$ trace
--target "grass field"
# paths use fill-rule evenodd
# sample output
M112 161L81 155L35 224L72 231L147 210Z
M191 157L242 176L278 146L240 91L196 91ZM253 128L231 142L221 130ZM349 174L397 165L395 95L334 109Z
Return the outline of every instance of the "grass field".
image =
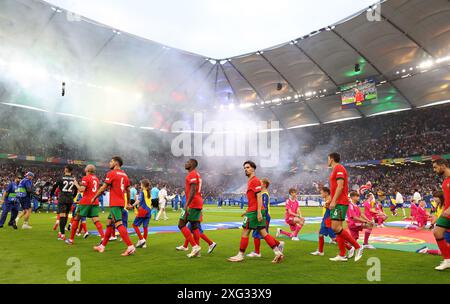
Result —
M438 272L433 268L440 263L441 257L381 249L366 250L363 259L356 263L352 260L345 263L333 263L327 259L336 255L337 249L335 245L325 245L325 257L310 256L310 252L315 251L317 243L309 241L294 242L286 239L285 260L280 264L271 264L273 254L263 241L261 246L263 257L259 259L247 259L241 263L228 263L225 258L237 254L241 231L236 229L213 231L206 231L210 238L218 243L216 250L209 256L204 249L200 258L188 259L185 252L177 252L174 248L182 243L182 233L149 234L148 248L138 250L134 256L124 257L120 255L125 250L125 245L118 241L109 243L103 255L93 251L92 248L100 239L94 235L86 239L76 238L74 247L57 240L56 233L51 230L55 220L55 213L32 214L30 223L34 226L32 230L13 230L8 226L0 230L0 283L71 283L66 278L68 257L79 257L81 264L81 283L182 283L191 282L193 274L197 283L255 283L259 284L272 283L373 283L365 279L370 266L366 265L368 257L378 257L381 262L381 281L375 283L450 283L450 271ZM219 222L240 221L241 210L233 207L218 208L214 207L206 207L204 214L204 222ZM168 210L169 221L153 222L149 225L176 225L179 213ZM320 216L322 211L318 208L302 208L303 216ZM283 218L283 208L272 208L272 218ZM318 231L318 224L305 225L301 233ZM254 244L250 241L248 252L252 250ZM88 221L88 229L94 229L92 223ZM130 224L135 216L130 212ZM132 241L136 243L137 237L132 235ZM106 217L106 212L102 217L103 222ZM203 248L207 248L203 241Z

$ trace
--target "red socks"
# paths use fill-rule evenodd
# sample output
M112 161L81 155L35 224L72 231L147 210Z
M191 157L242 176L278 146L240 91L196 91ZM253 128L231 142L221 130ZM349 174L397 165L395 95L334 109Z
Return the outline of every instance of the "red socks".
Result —
M114 229L113 226L107 226L105 234L103 240L102 245L105 246L106 246L112 234Z
M355 240L348 232L347 230L343 229L340 234L344 239L345 240L351 244L355 249L359 249L360 247L360 246Z
M324 236L319 236L319 246L318 251L321 253L323 253L324 247Z
M254 241L255 253L260 254L260 243L261 243L259 238L254 238Z
M367 245L368 245L368 241L371 233L371 229L370 231L368 230L365 231L364 239L364 243L362 244Z
M122 225L121 225L117 227L117 229L119 232L122 239L127 245L127 246L131 246L132 244L131 240L130 239L126 227Z
M195 241L199 246L200 242L200 232L198 228L194 230L193 231L193 236Z
M144 235L143 236L145 240L147 240L148 232L148 227L144 227L143 229Z
M143 239L143 238L141 233L139 227L133 224L133 227L140 241L141 240Z
M189 244L189 242L186 238L185 240L185 242L183 246L183 247L187 248Z
M438 246L444 259L450 259L450 249L449 245L446 241L445 239L439 239L441 240L436 240Z
M240 252L243 253L245 252L248 246L249 240L249 238L247 237L241 237L240 246Z
M73 242L75 234L77 229L78 229L79 221L73 220L71 231L70 240L72 240Z
M297 225L292 235L292 237L297 237L298 235L298 234L302 228L302 225Z
M200 233L200 238L204 240L204 241L208 243L208 245L211 245L213 243L203 232L201 235Z
M94 223L102 239L103 237L104 239L104 233L102 225L100 221L98 221Z
M87 234L87 229L86 222L82 222L82 223L81 227L85 234L86 232Z
M191 245L191 246L195 246L197 245L195 241L193 236L188 228L186 226L182 228L181 231L185 238Z
M342 236L342 233L337 235L336 239L338 246L339 250L339 254L341 257L345 257L346 253L346 249L345 240Z
M271 235L267 234L264 238L264 239L269 246L269 247L273 248L277 246L277 244L275 240Z

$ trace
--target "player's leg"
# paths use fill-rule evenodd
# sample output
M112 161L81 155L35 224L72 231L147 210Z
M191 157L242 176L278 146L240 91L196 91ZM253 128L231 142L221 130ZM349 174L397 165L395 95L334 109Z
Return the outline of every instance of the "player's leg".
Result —
M75 234L78 228L79 224L79 222L81 218L79 213L78 213L71 219L73 219L72 226L72 228L70 232L70 238L67 240L66 241L67 244L71 245L75 242L74 241Z
M185 238L191 245L193 247L197 245L191 232L188 228L187 225L187 220L184 219L186 211L183 208L182 210L179 221L178 226L179 229L184 236Z
M93 222L102 240L105 237L104 233L102 224L101 224L99 216L100 210L99 206L91 206L89 216L91 216Z
M327 232L327 228L324 220L322 220L321 225L319 232L318 243L318 249L314 252L310 253L313 255L318 256L323 256L324 254L324 249L325 235Z
M189 209L189 212L188 219L191 225L192 233L196 246L192 246L192 252L187 255L189 258L198 256L201 248L199 245L200 243L200 230L199 232L200 217L195 214L196 213L195 209Z
M205 234L200 222L199 221L199 226L200 238L205 241L208 245L208 249L207 253L209 254L212 253L217 246L217 244L213 241Z
M268 245L273 251L275 256L273 260L271 261L274 263L278 263L282 261L284 257L283 253L282 252L278 246L280 243L275 240L277 239L273 238L270 234L268 234L265 226L258 226L257 229Z
M363 249L345 229L343 229L343 223L345 219L348 207L348 206L338 204L331 212L331 227L337 236L337 241L339 249L339 255L331 260L334 261L346 261L345 254L346 250L345 246L345 242L349 243L358 251L355 257L355 261L357 261L362 257Z
M232 257L228 258L228 261L233 262L239 262L244 260L244 254L248 246L249 241L250 229L246 228L245 220L244 218L244 223L240 242L239 251L237 255Z
M302 218L294 218L295 228L292 234L292 240L298 241L298 234L302 228L304 224L304 219Z
M64 240L64 242L66 238L65 235L65 229L67 221L68 212L69 212L71 206L70 206L66 203L66 199L61 198L58 205L59 210L58 210L60 215L59 226L60 230L58 234L58 240Z
M246 255L248 257L261 257L260 246L262 237L259 232L258 230L254 230L252 234L252 237L254 241L254 251Z
M436 270L442 270L450 268L450 246L445 237L447 229L450 229L450 219L449 219L442 216L438 218L436 223L436 227L434 228L433 233L442 256L444 260L439 266L435 267Z

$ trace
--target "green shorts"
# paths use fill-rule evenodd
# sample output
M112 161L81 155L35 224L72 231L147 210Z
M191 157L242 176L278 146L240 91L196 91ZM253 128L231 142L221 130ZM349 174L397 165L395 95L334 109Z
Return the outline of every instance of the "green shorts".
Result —
M346 216L348 207L348 205L337 204L334 209L330 210L330 216L331 220L341 221L345 221Z
M112 220L114 222L121 221L122 219L122 211L124 208L125 207L112 206L114 207L110 207L110 213L108 217L108 219Z
M258 222L257 211L248 212L245 214L243 223L242 227L245 229L255 230L258 228L265 228L266 226L266 212L267 211L263 210L261 212L262 216L262 220Z
M192 222L196 222L194 221L201 222L202 214L202 209L190 208L188 208L188 214L187 221ZM185 209L182 209L181 213L180 218L184 220L185 214Z
M450 219L443 216L441 216L437 219L436 223L436 227L437 226L447 229L450 229Z
M100 209L98 205L79 205L77 208L77 213L82 217L87 217L89 218L98 217Z

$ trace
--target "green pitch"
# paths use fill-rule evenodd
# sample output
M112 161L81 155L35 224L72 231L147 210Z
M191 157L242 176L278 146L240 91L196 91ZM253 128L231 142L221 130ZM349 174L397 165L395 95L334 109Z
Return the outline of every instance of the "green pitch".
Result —
M30 222L34 228L30 230L13 230L8 226L0 230L0 283L73 283L68 281L66 275L71 266L66 263L71 256L80 259L81 273L81 283L217 283L255 283L259 284L272 283L450 283L450 271L439 272L433 269L440 263L441 257L381 249L366 250L361 261L355 263L353 259L344 263L331 262L327 259L337 254L337 245L325 245L325 256L321 257L312 256L308 253L316 250L317 243L309 241L294 242L285 238L285 260L280 264L271 264L273 254L263 240L261 245L263 257L259 259L247 258L243 263L229 263L226 258L238 252L241 229L222 230L205 232L211 239L219 244L211 255L206 254L207 244L201 240L202 254L200 258L188 259L185 252L176 252L175 247L183 243L182 233L149 234L147 249L138 249L134 256L124 257L120 255L125 249L124 243L117 241L109 243L105 252L101 255L91 248L99 242L99 237L91 236L86 239L76 237L74 246L69 246L61 241L57 241L56 232L51 230L55 220L55 213L32 214ZM204 214L204 222L221 222L240 221L242 210L232 207L217 208L207 207ZM367 281L367 273L370 267L366 263L369 257L378 257L381 263L381 282L371 282ZM168 210L169 221L151 221L151 225L176 225L179 213ZM322 211L318 208L302 208L303 216L320 216ZM305 225L301 233L312 233L318 230L319 224ZM272 208L272 218L283 218L284 209L280 208ZM253 243L251 239L247 252L253 251ZM93 223L88 221L88 230L94 230ZM132 234L131 239L135 244L137 237ZM130 225L135 216L130 212ZM106 218L106 213L102 215L103 223ZM274 234L275 228L270 231Z

